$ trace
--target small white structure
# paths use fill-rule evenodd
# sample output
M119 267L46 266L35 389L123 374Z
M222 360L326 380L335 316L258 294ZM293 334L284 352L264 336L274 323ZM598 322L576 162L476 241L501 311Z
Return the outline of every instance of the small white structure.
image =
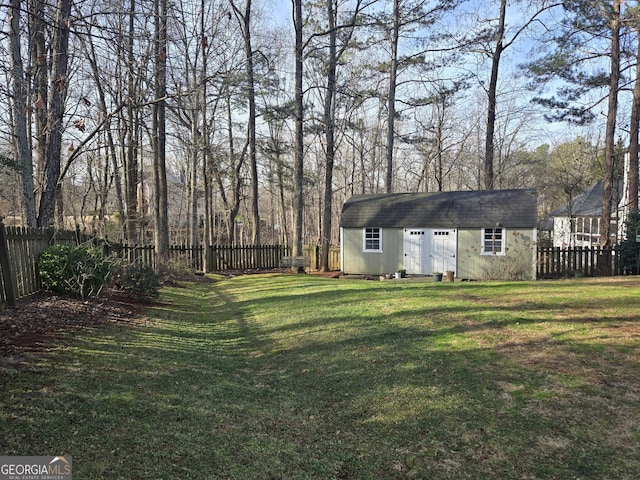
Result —
M553 220L553 246L562 248L577 247L595 247L600 245L601 220L603 193L603 182L598 182L574 198L573 201L551 212L550 216ZM619 201L616 198L614 205L618 205Z
M552 236L553 246L562 248L577 247L598 247L601 243L601 220L603 201L604 182L600 181L589 187L583 192L578 195L569 203L551 212L549 217L552 222ZM622 180L614 182L611 201L612 206L611 225L610 231L616 236L611 243L615 244L624 239L624 233L625 221L629 213L629 155L625 154L624 173Z

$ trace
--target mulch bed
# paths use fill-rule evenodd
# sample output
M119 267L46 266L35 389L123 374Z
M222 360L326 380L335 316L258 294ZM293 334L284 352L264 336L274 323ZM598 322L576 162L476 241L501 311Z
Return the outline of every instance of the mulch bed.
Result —
M41 292L18 301L17 306L0 309L0 356L16 355L25 352L43 351L50 349L55 338L70 330L95 326L109 322L132 321L143 317L145 309L149 307L150 303L128 297L117 292L108 292L98 299L83 301L78 298L45 292Z

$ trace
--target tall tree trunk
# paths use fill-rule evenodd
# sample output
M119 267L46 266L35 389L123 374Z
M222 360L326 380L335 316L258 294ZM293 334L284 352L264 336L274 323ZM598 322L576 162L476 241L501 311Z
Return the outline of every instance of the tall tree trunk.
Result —
M33 85L33 100L32 105L34 116L35 161L37 166L37 182L41 184L46 161L47 129L48 79L49 72L47 65L46 27L45 10L46 2L42 0L35 0L30 3L29 11L30 49L30 60Z
M398 58L398 48L400 29L400 0L393 0L393 24L391 34L391 61L389 77L388 102L387 142L386 149L386 168L385 185L387 194L393 192L393 175L395 128L395 124L396 110L395 105L397 82Z
M278 202L280 222L279 223L282 229L282 233L280 238L282 243L289 246L289 240L290 236L287 218L288 205L287 204L286 197L284 161L278 152L276 159Z
M68 44L70 32L70 14L73 0L58 0L54 32L51 47L52 67L51 74L51 93L48 108L46 162L44 170L44 180L40 202L38 221L39 226L51 226L54 222L56 196L58 187L61 163L63 120L68 84Z
M135 55L134 46L136 31L135 32L136 0L130 0L128 15L128 27L126 41L126 59L127 95L128 99L126 110L126 148L124 161L125 167L125 187L126 221L125 233L128 242L135 244L138 236L138 145L138 131L136 107L134 104L136 96L136 83L134 75ZM139 181L145 181L141 177Z
M609 90L605 142L605 161L603 191L603 204L601 220L601 246L606 247L611 246L611 232L612 200L615 160L615 136L617 109L617 99L620 75L620 6L621 0L613 0L612 16L610 20L611 34L611 72Z
M203 101L201 106L202 110L203 130L201 138L202 146L202 173L204 204L203 244L203 271L207 273L210 260L210 250L209 248L212 244L212 212L210 200L211 194L211 187L209 183L209 173L208 169L209 161L208 149L205 147L208 143L208 134L206 108L206 89L203 83Z
M326 152L324 188L321 217L321 247L319 263L319 270L325 272L329 270L329 253L331 241L332 225L333 173L335 158L335 107L336 85L336 75L338 58L337 49L337 32L336 28L337 6L333 0L326 0L326 11L328 18L329 51L327 71L327 85L324 103L323 121L325 130Z
M193 84L196 89L192 97L194 103L191 109L190 119L191 121L191 140L190 151L191 155L189 196L189 238L189 242L192 248L191 259L192 266L196 267L198 260L196 247L199 243L198 227L199 229L198 206L198 165L202 142L201 137L202 134L199 119L201 112L200 103L201 95L197 86L199 80L200 74L197 70L197 66L193 65Z
M169 256L169 237L166 164L166 67L167 43L167 0L155 0L154 7L155 33L154 37L155 59L154 85L155 101L152 108L154 144L153 160L154 168L155 234L156 264L157 270L162 271L167 268Z
M303 97L303 37L302 0L293 0L293 15L295 34L295 151L294 170L295 180L294 185L295 197L293 243L293 255L298 256L302 255L303 240L303 224L304 202L303 191L304 169L304 145L303 118L304 114Z
M637 210L638 206L639 170L638 158L639 148L640 107L640 28L635 28L637 46L636 59L635 84L633 90L633 97L630 124L630 135L628 175L628 207L630 211Z
M14 129L17 163L20 167L19 173L21 181L22 203L25 224L29 227L36 226L36 214L33 175L33 163L31 147L29 140L27 120L28 85L25 78L21 52L20 40L21 0L10 0L10 21L11 71Z
M192 131L191 133L193 145L191 145L191 162L190 191L189 224L190 228L189 235L189 242L194 249L198 244L198 228L199 224L198 217L198 168L199 148L201 143L198 118L200 113L199 98L195 107L193 111L192 122ZM193 250L192 261L195 262L195 250ZM195 94L195 97L198 98L199 94Z
M436 154L435 177L438 192L443 192L443 153L442 149L443 139L443 118L439 114L438 118L438 122L436 128ZM443 109L445 108L444 105L445 100L443 100Z
M233 114L231 106L231 99L230 92L226 100L228 132L229 154L229 162L231 173L230 185L231 195L231 199L223 197L223 200L229 212L228 221L228 226L229 242L235 245L237 242L237 237L236 220L240 210L241 204L242 182L242 170L249 142L245 142L243 149L240 153L236 153L233 132Z
M202 173L204 204L203 247L203 270L206 274L210 261L210 246L212 245L211 230L211 206L210 201L211 189L209 183L208 160L208 148L209 138L207 120L207 84L206 80L207 76L208 43L206 40L205 15L205 0L201 0L200 9L201 7L200 26L201 44L203 53L201 75L200 79L201 83L201 101L200 105L202 120L202 133L200 137L200 144L202 155Z
M232 1L232 5L242 29L246 61L247 87L248 105L249 109L248 128L247 134L249 145L249 165L251 181L251 211L253 223L252 230L252 242L255 246L260 243L259 187L256 146L256 104L254 62L254 54L252 46L251 25L251 18L252 0L245 0L245 7L244 12L240 11Z
M505 29L506 9L507 0L501 0L498 27L496 33L496 44L494 52L492 54L492 65L489 86L487 92L488 99L487 116L487 120L485 136L485 152L483 170L483 181L484 189L489 190L494 190L494 140L496 116L497 94L497 86L501 56L503 51L503 46Z

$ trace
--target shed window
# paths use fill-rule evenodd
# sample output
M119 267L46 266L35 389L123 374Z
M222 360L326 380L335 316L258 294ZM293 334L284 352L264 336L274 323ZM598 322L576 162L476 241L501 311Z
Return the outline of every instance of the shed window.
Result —
M371 228L364 228L364 236L363 251L368 252L382 252L382 229L377 227Z
M496 255L504 255L505 253L504 228L484 228L482 234L482 254L489 255L491 254Z

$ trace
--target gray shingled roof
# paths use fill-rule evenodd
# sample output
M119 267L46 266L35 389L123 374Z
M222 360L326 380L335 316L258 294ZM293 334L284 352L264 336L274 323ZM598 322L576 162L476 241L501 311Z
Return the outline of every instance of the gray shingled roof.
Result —
M603 202L604 182L600 181L589 187L583 192L575 196L571 203L571 215L575 216L596 217L601 216L602 212ZM624 184L620 181L613 184L612 199L614 210L618 204L622 194ZM563 206L553 211L549 215L550 217L563 216L568 216L569 212L569 202Z
M534 228L537 222L537 196L535 190L494 190L490 191L473 191L451 192L373 194L355 195L345 202L343 206L340 226L347 228L379 227L384 228L482 228L499 224L507 228Z

